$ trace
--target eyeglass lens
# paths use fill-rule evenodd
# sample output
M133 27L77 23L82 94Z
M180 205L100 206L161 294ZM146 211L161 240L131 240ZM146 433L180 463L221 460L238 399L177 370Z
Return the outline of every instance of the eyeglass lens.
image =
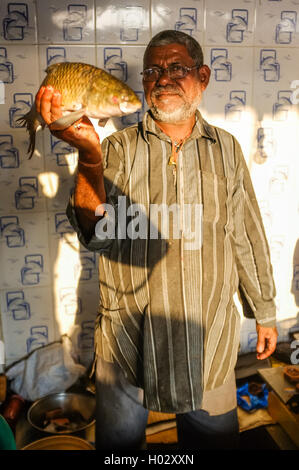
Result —
M183 66L177 65L171 65L166 69L158 67L143 70L143 76L145 81L154 81L158 80L165 70L170 78L173 79L183 78L186 75L189 70L189 68Z

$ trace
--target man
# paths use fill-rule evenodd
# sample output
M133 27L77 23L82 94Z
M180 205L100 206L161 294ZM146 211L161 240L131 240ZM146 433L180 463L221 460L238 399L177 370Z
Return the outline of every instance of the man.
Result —
M268 248L259 211L247 168L239 145L234 136L205 122L197 109L209 81L210 68L203 64L202 48L192 37L177 31L162 31L151 40L144 54L143 86L150 111L146 113L142 122L110 136L101 144L88 118L55 134L80 150L76 186L67 211L69 218L85 247L100 252L100 303L95 336L97 400L97 448L117 450L143 448L148 409L176 414L179 443L184 448L236 448L238 440L238 427L234 370L238 352L240 320L232 297L238 289L255 317L257 324L257 358L264 359L274 351L277 338L275 323L274 286ZM48 125L61 116L59 92L46 88L37 93L36 105ZM165 220L154 217L156 208L173 208L165 213L173 222L165 237ZM116 220L116 237L104 238L104 230ZM196 210L201 208L200 224L196 223ZM125 214L125 231L121 221Z

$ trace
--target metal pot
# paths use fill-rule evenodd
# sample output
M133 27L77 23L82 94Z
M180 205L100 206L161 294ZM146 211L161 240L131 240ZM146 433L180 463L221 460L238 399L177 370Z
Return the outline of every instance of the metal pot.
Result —
M78 411L84 420L84 424L80 423L75 429L61 431L61 434L70 434L78 436L88 440L94 443L95 413L96 404L94 395L90 394L61 392L48 395L34 402L28 410L27 417L28 422L37 430L44 435L59 434L59 431L49 431L44 428L45 413L59 408L67 416Z

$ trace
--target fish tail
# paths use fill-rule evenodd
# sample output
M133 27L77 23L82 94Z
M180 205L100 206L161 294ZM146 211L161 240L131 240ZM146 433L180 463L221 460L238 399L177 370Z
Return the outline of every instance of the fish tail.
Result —
M28 113L18 119L17 120L17 121L20 125L20 127L26 127L26 128L29 133L29 138L30 136L29 143L27 153L29 153L29 159L31 159L33 154L35 150L36 134L37 130L41 125L41 123L35 110L33 106ZM44 127L44 125L41 126Z

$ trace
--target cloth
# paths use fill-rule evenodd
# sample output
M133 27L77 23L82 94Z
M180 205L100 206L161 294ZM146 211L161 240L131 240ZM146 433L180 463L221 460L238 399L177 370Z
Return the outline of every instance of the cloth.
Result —
M119 450L117 451L145 449L146 441L146 429L148 417L148 410L143 407L143 390L132 385L126 378L123 372L117 363L110 363L98 357L96 363L96 373L95 377L96 393L96 450Z
M236 408L226 413L216 416L212 416L207 412L203 410L197 410L177 415L177 427L179 447L182 449L205 450L229 450L238 449L239 445L239 427L237 409Z
M89 240L85 239L77 221L72 196L67 211L69 219L86 249L99 251L99 269L100 301L95 334L96 355L120 365L131 383L143 389L146 408L156 411L179 413L201 409L204 394L222 386L231 378L236 362L239 343L240 318L233 300L234 293L239 290L250 307L250 315L264 326L275 326L275 290L268 247L259 210L247 167L240 146L234 137L222 129L209 125L197 111L195 125L191 134L178 153L176 173L168 162L172 147L170 138L163 133L147 112L140 123L113 134L103 141L104 174L107 199L107 215L97 224L94 236ZM170 215L169 234L163 225L165 218L157 218L157 207L169 208L174 203L174 215ZM202 207L199 230L197 215ZM105 226L110 237L103 237ZM192 239L192 226L198 227L194 234ZM115 232L110 230L116 220Z
M106 362L99 357L96 363L96 401L97 405L96 412L96 449L107 451L115 450L120 451L146 449L146 428L148 417L148 411L143 406L143 390L130 384L118 364ZM237 409L235 408L227 413L211 417L208 412L201 410L176 415L179 447L183 449L232 449L238 446L239 431Z
M210 416L214 416L227 413L231 411L237 407L237 394L235 374L233 372L224 384L214 389L207 391L203 391L203 398L201 406L201 409L208 412Z

